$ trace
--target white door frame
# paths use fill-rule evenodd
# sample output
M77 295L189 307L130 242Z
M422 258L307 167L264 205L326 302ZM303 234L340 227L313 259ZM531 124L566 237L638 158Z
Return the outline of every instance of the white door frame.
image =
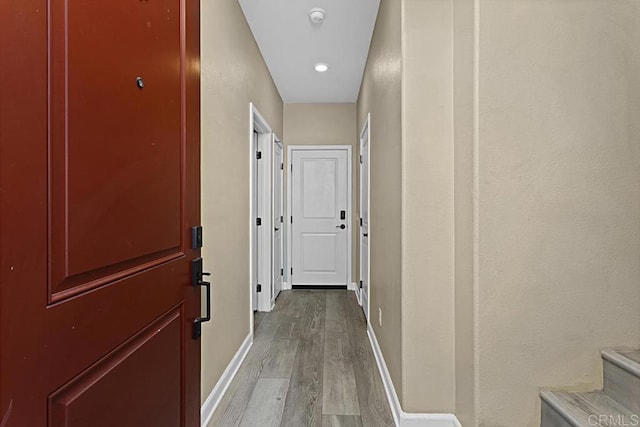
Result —
M270 162L273 166L272 182L275 187L275 182L273 178L276 174L280 173L280 200L275 200L276 191L272 185L272 204L271 211L274 212L276 204L279 203L281 207L281 215L285 217L284 206L284 170L277 165L273 164L275 160L275 156L272 156L273 161ZM281 242L280 248L275 247L275 242L273 238L275 232L272 228L271 232L273 245L272 248L272 257L278 250L280 253L280 269L284 269L284 233L285 223L283 218L283 222L280 224ZM284 146L280 138L273 132L273 140L271 149L272 153L275 151L276 144L280 146L282 150L282 164L284 164ZM272 285L269 286L270 298L270 310L275 306L275 296L272 291ZM281 281L281 290L284 290L284 274L282 274ZM277 273L272 271L271 278ZM274 218L274 223L277 223L277 218Z
M344 150L347 152L347 204L348 213L347 224L349 231L347 234L347 279L345 285L347 288L352 281L352 263L353 259L352 250L352 233L353 221L352 198L352 145L291 145L287 147L287 164L286 168L288 173L287 180L287 216L288 220L285 220L287 231L287 268L292 269L292 234L291 230L292 204L292 179L291 175L293 158L293 151L313 151ZM289 269L288 281L288 287L293 286L293 279Z
M367 323L371 323L370 320L371 282L370 265L371 241L371 210L370 206L371 196L371 181L370 177L371 168L370 155L371 137L370 124L371 114L368 112L367 117L359 136L359 150L361 155L363 152L363 144L366 134L367 146L367 158L369 163L367 170L367 182L368 186L367 211L369 216L368 221L368 246L369 250L367 254L367 270L368 284L367 307L363 307L367 318ZM358 237L360 242L359 247L359 259L360 273L359 281L363 276L362 247L362 229L359 227ZM359 167L360 171L359 192L359 198L360 212L362 215L364 203L362 187L363 183L362 174L362 168ZM362 294L363 290L359 288L358 292L359 296L359 301L362 306L363 299Z
M254 329L253 320L253 311L271 311L270 301L271 249L271 235L270 231L271 217L271 175L270 168L272 143L272 129L257 109L254 104L250 102L249 131L250 191L250 215L249 219L250 237L250 289L249 309L251 332L252 334ZM263 226L256 226L256 220L260 216ZM262 154L261 160L257 160L256 154L259 150ZM256 288L259 283L262 287L262 292L257 293ZM254 131L258 133L257 147L254 139ZM258 253L258 261L254 260L254 251ZM258 187L254 184L257 179ZM260 168L256 167L260 161Z

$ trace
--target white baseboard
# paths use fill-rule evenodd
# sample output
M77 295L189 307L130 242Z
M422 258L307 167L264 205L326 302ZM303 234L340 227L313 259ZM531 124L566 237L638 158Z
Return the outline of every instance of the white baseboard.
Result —
M253 335L250 333L245 339L209 395L201 408L201 426L203 427L207 426L211 419L216 408L222 399L227 389L232 381L250 349L253 343Z
M288 282L283 282L282 289L283 290L291 290L292 288L291 284Z
M362 305L360 296L360 289L358 284L354 282L352 282L347 286L347 290L351 290L354 291L357 300L359 305Z
M396 426L401 427L462 427L460 423L453 414L406 413L402 409L390 375L373 329L370 323L367 328L367 332L380 373L388 400Z

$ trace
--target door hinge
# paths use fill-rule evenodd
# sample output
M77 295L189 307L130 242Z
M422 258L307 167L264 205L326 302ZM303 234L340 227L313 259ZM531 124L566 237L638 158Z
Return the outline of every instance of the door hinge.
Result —
M285 269L281 268L281 276L285 275L284 274L284 270Z
M192 229L192 241L191 248L194 250L201 248L203 245L203 231L202 226L193 226Z
M283 216L280 217L280 222L283 223Z
M291 164L291 172L293 172L293 164Z
M293 218L291 215L290 219L291 225L293 222Z
M363 225L363 218L360 218L359 221L361 228Z
M360 154L359 159L360 164L363 164L363 156L361 155Z
M257 292L261 292L262 291L262 287L261 284L257 284Z
M256 224L257 226L261 226L262 225L262 221L261 218L257 218L256 220Z
M292 276L293 274L293 269L291 266L290 273Z
M257 151L256 153L256 157L259 161L262 157L262 155L261 151Z
M281 163L281 168L279 169L283 170L284 169L284 165L285 164Z
M361 279L359 282L359 287L362 288L363 286L363 282Z

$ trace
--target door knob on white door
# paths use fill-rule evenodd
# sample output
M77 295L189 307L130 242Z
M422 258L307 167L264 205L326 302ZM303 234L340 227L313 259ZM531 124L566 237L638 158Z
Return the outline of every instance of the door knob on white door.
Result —
M345 229L346 227L346 225L345 224L341 224L341 225L336 226L336 228Z

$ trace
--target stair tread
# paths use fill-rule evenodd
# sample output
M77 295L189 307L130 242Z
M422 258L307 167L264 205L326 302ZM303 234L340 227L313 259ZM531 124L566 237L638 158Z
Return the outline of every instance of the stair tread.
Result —
M637 421L637 416L601 391L597 391L582 393L576 393L556 391L542 391L541 398L551 406L568 421L577 426L593 425L593 416L603 416L612 417L619 420L629 422L635 418Z
M640 350L630 350L632 349L623 350L607 349L601 351L601 354L604 359L637 376L640 377Z
M636 363L640 364L640 350L620 350L619 353L635 362Z

